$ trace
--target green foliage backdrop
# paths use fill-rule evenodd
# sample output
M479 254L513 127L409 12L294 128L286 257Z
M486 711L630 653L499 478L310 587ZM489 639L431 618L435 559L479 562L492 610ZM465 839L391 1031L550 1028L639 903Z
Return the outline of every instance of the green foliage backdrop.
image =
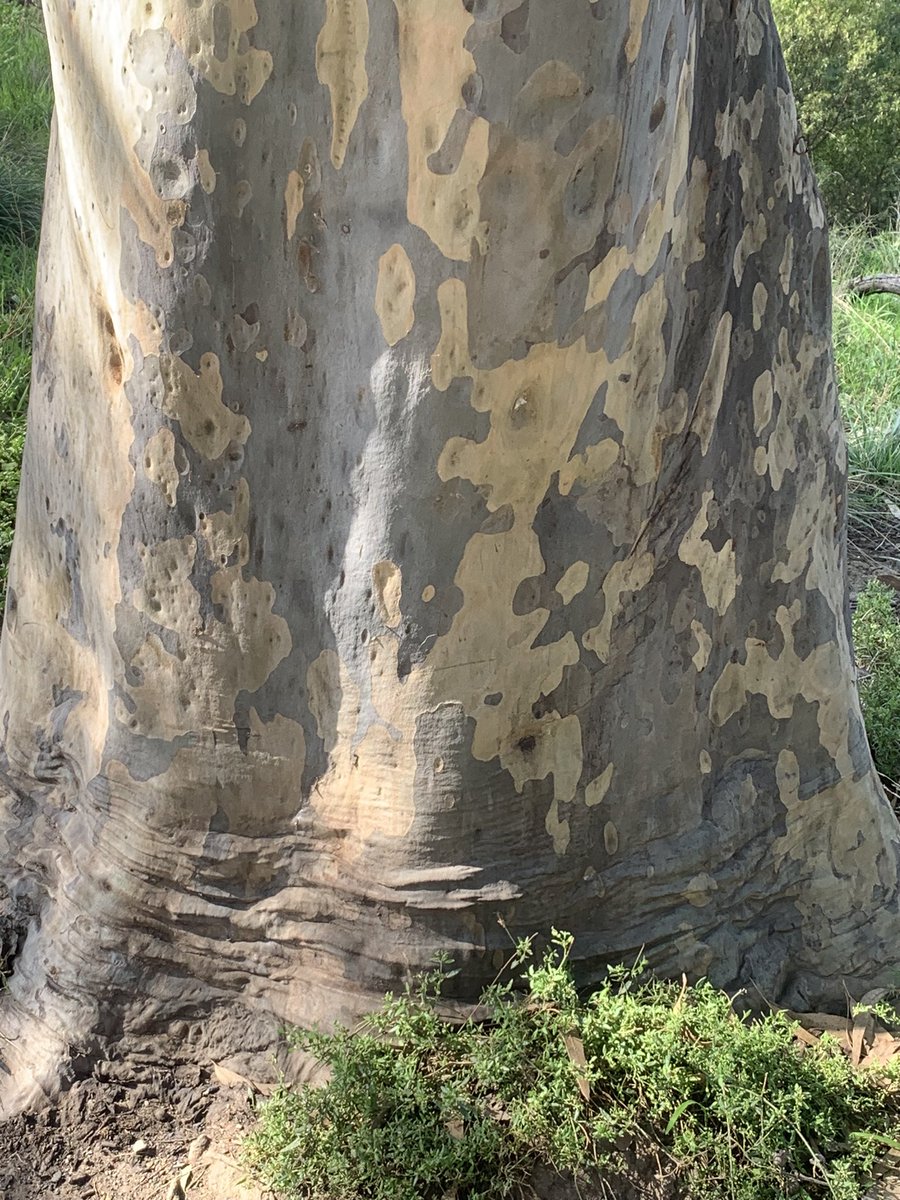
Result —
M900 7L897 0L771 0L804 131L830 219L842 222L868 220L881 225L893 223L900 191Z

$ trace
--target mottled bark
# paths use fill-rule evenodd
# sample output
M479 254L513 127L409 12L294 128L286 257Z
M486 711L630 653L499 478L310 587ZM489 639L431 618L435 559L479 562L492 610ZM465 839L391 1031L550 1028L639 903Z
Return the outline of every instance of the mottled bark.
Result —
M508 952L507 932L571 929L582 982L644 947L662 972L705 973L805 1008L877 979L897 958L898 828L873 772L856 697L844 591L844 451L829 346L829 266L823 220L766 0L315 0L290 5L237 0L45 0L58 106L41 255L31 412L2 655L3 801L0 849L12 916L25 935L0 1013L10 1105L50 1087L71 1047L90 1058L112 1040L142 1052L167 1033L217 1054L269 1046L279 1022L347 1020L442 950L458 959L460 994L474 995Z

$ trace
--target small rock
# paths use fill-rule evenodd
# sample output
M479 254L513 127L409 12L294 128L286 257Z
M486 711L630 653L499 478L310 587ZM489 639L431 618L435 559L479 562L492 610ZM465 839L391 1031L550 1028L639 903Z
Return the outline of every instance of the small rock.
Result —
M135 1141L131 1147L131 1153L137 1157L145 1157L153 1154L153 1149L142 1137Z
M188 1150L187 1160L190 1165L196 1165L210 1145L210 1138L205 1134L201 1134L190 1143Z

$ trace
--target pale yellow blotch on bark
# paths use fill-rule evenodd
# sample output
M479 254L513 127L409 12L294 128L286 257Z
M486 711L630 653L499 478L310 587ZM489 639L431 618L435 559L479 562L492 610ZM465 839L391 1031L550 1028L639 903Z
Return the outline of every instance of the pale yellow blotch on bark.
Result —
M708 874L702 873L693 877L688 883L683 893L685 899L694 907L704 907L711 901L711 893L718 890L718 882Z
M167 503L171 507L175 506L180 474L175 464L175 439L171 429L163 428L147 441L144 454L144 468L148 479L160 488Z
M483 245L485 234L481 220L478 185L484 173L488 155L489 123L479 116L472 119L456 169L448 174L437 174L428 166L428 158L442 147L456 112L466 108L462 95L463 84L477 72L476 62L464 43L474 19L460 0L394 0L399 20L400 74L402 112L408 131L408 186L407 209L409 221L421 228L448 259L469 261L473 238Z
M568 568L557 583L555 589L562 599L564 605L568 605L574 597L581 593L587 584L590 570L589 565L583 561L577 561Z
M808 382L812 369L828 348L825 340L805 333L798 345L791 349L786 328L779 332L773 379L773 389L780 401L776 422L767 444L769 469L773 490L780 491L785 473L796 471L798 466L794 430L804 411L809 411Z
M383 560L373 566L372 573L374 596L381 619L390 629L396 629L400 624L402 617L400 604L401 598L402 581L400 568L390 560Z
M574 485L590 486L600 482L619 459L620 445L612 439L608 438L588 448L583 453L570 459L559 473L558 486L559 493L564 496L569 495Z
M678 554L681 561L699 570L704 595L709 606L720 616L724 616L735 597L740 578L736 571L733 539L729 538L717 552L704 536L709 528L708 510L713 500L712 489L704 493L699 511L679 547Z
M622 597L627 593L641 591L652 578L655 566L655 556L647 551L636 557L614 563L607 575L602 588L605 604L604 613L599 624L587 630L583 635L582 642L586 649L595 653L603 663L609 662L611 653L611 641L613 622L622 610Z
M319 81L330 89L332 120L331 160L336 169L341 169L360 108L368 92L368 79L365 62L369 38L369 13L367 0L326 0L326 18L316 43L316 70Z
M223 565L237 550L239 566L246 565L249 560L249 545L246 531L249 523L250 501L249 487L246 479L242 478L238 482L231 512L219 511L203 517L199 522L199 529L206 542L206 553L209 560Z
M437 390L446 391L453 379L466 376L472 372L468 344L467 307L466 287L462 279L452 278L441 283L438 288L437 296L441 318L441 334L439 342L430 362L432 381Z
M434 586L429 584L424 587L421 597L424 603L430 603L434 598L436 594L436 590Z
M765 286L762 282L758 282L754 287L752 299L753 313L753 325L754 331L759 331L762 324L762 320L766 310L768 298L768 292Z
M793 238L793 234L789 232L786 236L783 254L779 267L779 279L781 288L784 295L787 296L790 290L790 284L793 268L793 253L794 249Z
M618 852L619 846L619 834L616 826L613 822L609 821L604 824L603 833L604 846L608 855L613 856Z
M774 399L773 380L772 372L768 369L757 377L753 385L752 398L754 417L754 431L757 436L761 436L764 430L771 420Z
M698 672L703 671L707 665L712 647L712 639L709 633L699 621L692 620L691 629L697 644L697 649L692 658L693 665Z
M754 452L753 465L754 473L761 477L766 474L768 467L768 455L766 447L762 446L757 446Z
M716 331L708 365L699 389L695 416L692 425L700 440L703 454L707 454L717 422L723 396L730 353L732 325L732 315L726 312L721 316Z
M416 281L412 265L405 249L399 244L395 244L381 256L376 287L375 306L384 337L389 346L394 346L410 332L415 320L414 308Z
M212 166L210 159L208 150L202 149L198 151L196 160L199 181L202 189L206 194L212 194L215 190L217 179L217 173Z
M134 590L132 601L135 608L151 618L156 625L175 632L189 630L199 621L200 597L189 581L195 561L197 546L193 536L187 535L183 538L163 541L149 547L142 545L138 547L143 573L143 580Z
M262 89L272 72L273 62L270 52L252 46L242 50L247 34L259 22L255 0L193 0L191 5L179 4L175 12L167 13L165 25L191 65L218 92L225 95L238 95L244 105L250 105ZM230 22L225 58L217 57L215 24L217 8Z
M700 774L706 775L710 773L712 769L712 761L708 752L705 749L700 751L699 762Z
M787 559L775 565L771 577L773 582L792 583L806 571L805 590L817 589L823 594L838 622L836 627L840 633L844 628L843 619L844 604L843 573L839 558L839 543L835 538L828 522L822 522L822 511L837 512L836 497L829 479L827 463L822 459L814 464L815 474L798 493L786 539ZM835 437L841 436L843 431L835 430Z
M297 221L303 208L305 183L299 172L293 170L289 172L284 194L285 212L285 223L286 237L288 241L292 240L295 234Z
M649 6L649 0L630 0L629 25L629 33L625 48L626 58L629 64L633 63L637 57L642 41L644 23Z
M605 302L613 285L620 276L631 264L632 257L624 245L616 244L591 271L588 280L588 287L584 306L586 311L598 304Z
M587 784L585 790L585 803L587 807L593 807L601 803L605 798L611 785L615 769L613 763L609 763L601 774Z
M667 408L660 408L659 393L666 371L667 353L662 328L668 312L664 276L660 276L649 290L640 297L635 307L629 343L624 353L611 364L604 358L597 363L596 386L606 379L607 389L604 411L622 430L622 456L636 486L640 487L657 479L665 440L683 430L687 416L687 397L683 390L676 392ZM637 389L632 381L640 378L641 386Z
M747 262L751 256L762 248L768 238L768 227L765 214L760 211L753 221L744 225L741 237L735 249L733 261L733 272L736 283L740 286L742 282L744 270Z
M171 356L160 356L160 372L164 386L163 409L166 414L180 423L185 438L197 452L207 459L218 459L231 441L246 442L250 432L250 425L245 417L235 413L222 402L223 384L217 355L208 352L201 357L199 374L195 374L189 365L179 358Z
M831 756L841 774L850 777L855 772L849 746L850 711L844 681L844 649L834 642L825 643L813 649L805 659L799 658L794 645L794 629L801 617L801 602L795 601L789 609L780 605L776 612L776 619L783 636L784 648L777 658L771 656L767 643L755 638L745 640L745 662L728 662L713 688L710 698L710 719L720 728L746 704L748 695L765 695L770 714L778 720L792 717L796 698L801 697L810 704L818 703L817 716L821 744Z

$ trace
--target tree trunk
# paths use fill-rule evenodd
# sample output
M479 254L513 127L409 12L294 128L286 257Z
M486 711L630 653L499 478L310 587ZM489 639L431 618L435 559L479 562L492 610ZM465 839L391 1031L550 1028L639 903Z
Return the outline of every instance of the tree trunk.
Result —
M848 287L852 293L860 296L869 294L884 293L896 295L900 295L900 275L886 274L860 277L851 281Z
M280 1023L347 1021L443 950L457 958L459 996L474 997L509 952L508 933L570 929L581 983L644 949L657 968L747 986L803 1009L879 979L897 958L898 826L873 772L855 691L844 582L845 457L829 347L830 280L824 223L766 0L329 0L256 6L252 0L123 0L115 5L45 0L57 101L40 266L32 401L2 654L5 801L0 822L12 973L0 1016L10 1108L53 1088L62 1062L178 1044L216 1055L269 1048Z

